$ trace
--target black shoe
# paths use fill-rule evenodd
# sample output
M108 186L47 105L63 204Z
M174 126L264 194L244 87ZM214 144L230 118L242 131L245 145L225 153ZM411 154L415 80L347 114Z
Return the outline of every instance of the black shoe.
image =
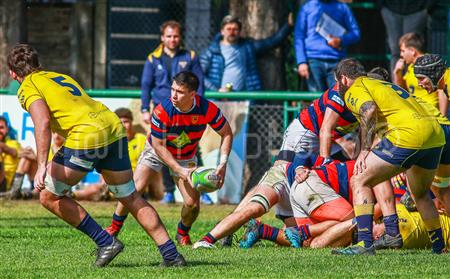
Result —
M95 266L98 267L104 267L110 263L124 248L124 246L117 238L113 237L113 242L111 245L103 247L97 247L96 251L97 253L97 257L95 262Z
M387 234L383 234L380 238L374 241L373 245L376 250L387 249L398 249L402 247L403 245L403 241L401 235L399 234L396 236L391 236Z
M233 235L235 234L231 234L225 237L220 240L220 243L222 247L231 247L233 242Z
M160 266L163 267L182 267L187 265L187 264L184 258L181 254L178 254L178 255L174 260L170 261L164 260L161 264Z

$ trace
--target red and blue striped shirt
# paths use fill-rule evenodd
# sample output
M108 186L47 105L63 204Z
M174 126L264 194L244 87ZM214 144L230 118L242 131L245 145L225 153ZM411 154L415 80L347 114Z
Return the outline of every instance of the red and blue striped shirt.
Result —
M322 181L331 187L333 190L352 204L352 193L350 185L350 179L353 174L354 164L355 166L355 160L343 162L336 160L329 164L325 165L320 165L320 159L322 158L316 155L312 154L308 156L299 156L297 155L292 163L288 164L286 172L287 174L289 185L292 185L295 179L295 169L300 166L311 169L313 171L315 171Z
M299 119L303 126L318 136L322 125L326 109L329 108L334 111L340 116L338 120L337 125L333 134L333 140L337 139L352 131L358 123L356 118L346 106L344 101L340 95L339 96L337 85L324 92L319 99L314 100L309 106L301 111L299 115Z
M170 98L159 104L153 111L151 123L151 133L149 139L151 145L151 137L153 136L159 139L166 139L166 147L175 159L182 160L191 159L195 155L201 138L208 124L216 131L221 130L227 121L218 107L213 103L196 94L194 101L194 107L188 112L182 112L175 108Z

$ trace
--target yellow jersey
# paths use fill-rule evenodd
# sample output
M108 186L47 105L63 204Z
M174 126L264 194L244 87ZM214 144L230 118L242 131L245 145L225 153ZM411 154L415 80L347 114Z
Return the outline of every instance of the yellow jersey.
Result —
M18 91L18 96L21 106L28 112L31 104L35 101L41 99L47 104L50 112L52 131L56 132L66 139L65 144L68 148L77 149L90 149L103 147L112 143L125 136L125 132L120 119L103 104L90 98L76 81L66 75L54 72L42 71L37 71L25 77Z
M140 133L136 133L133 139L128 142L128 151L131 163L132 169L134 171L137 165L138 161L140 155L144 149L145 145L147 139L145 135Z
M4 153L1 154L4 166L5 177L7 185L7 189L8 191L10 185L11 185L13 179L20 159L19 156L14 157L8 154ZM17 153L20 151L21 147L20 143L18 141L10 139L8 136L5 140L5 144L10 148L16 149Z
M422 249L431 247L431 242L427 230L421 217L419 212L409 212L403 204L396 204L396 210L398 215L399 221L399 225L400 233L403 239L403 248L408 249ZM450 217L440 214L440 221L443 233L444 240L446 244L446 247L450 247L450 240L449 236L450 232Z
M429 92L420 86L419 87L418 81L414 73L414 64L409 64L407 68L407 70L403 77L404 79L409 92L412 95L416 98L428 103L437 108L439 108L439 100L437 92L427 93Z
M449 94L450 86L450 68L447 68L446 72L444 74L444 83L445 83L444 87L444 91L450 101L450 92Z
M416 149L425 149L443 146L445 142L444 133L436 119L431 115L405 90L394 84L366 77L358 77L345 94L345 101L347 106L360 122L360 109L363 104L369 101L375 102L377 109L377 124L376 131L380 136L385 137L396 146L401 148Z

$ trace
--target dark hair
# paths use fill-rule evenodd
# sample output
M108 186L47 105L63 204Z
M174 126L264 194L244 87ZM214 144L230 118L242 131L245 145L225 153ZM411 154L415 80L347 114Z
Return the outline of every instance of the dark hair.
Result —
M177 85L185 86L186 87L191 91L197 91L197 90L199 86L199 80L197 76L193 73L188 71L182 71L174 76L173 81L177 83Z
M414 48L420 52L423 53L424 51L424 41L423 37L419 34L413 32L407 33L400 37L399 41L399 45L400 47L403 43L405 47L410 47Z
M226 15L222 20L221 25L221 29L223 29L225 25L232 23L237 24L240 31L242 28L242 24L239 18L231 15Z
M18 44L11 49L7 57L7 62L9 69L15 73L20 77L23 78L28 75L35 71L43 69L40 64L37 51L29 45L25 44Z
M435 54L426 54L416 59L414 66L414 73L416 77L425 77L430 79L433 84L433 88L435 88L442 77L444 75L447 68L446 61L442 59L441 55Z
M133 115L130 109L121 107L123 108L119 108L114 111L116 115L120 118L124 118L128 119L132 121L133 119Z
M335 75L338 80L343 76L345 76L351 79L355 79L361 76L365 76L367 75L363 65L357 60L353 58L348 58L341 60L336 67L335 71Z
M170 27L174 29L176 29L175 28L179 30L181 36L182 31L182 27L180 23L174 20L168 20L170 21L165 21L160 27L160 34L163 35L166 29L166 28Z
M7 120L4 116L0 116L0 123L2 120L5 124L5 125L9 127L9 124Z
M372 69L366 75L369 76L369 77L384 81L390 82L390 75L388 71L385 68L381 67L376 67Z

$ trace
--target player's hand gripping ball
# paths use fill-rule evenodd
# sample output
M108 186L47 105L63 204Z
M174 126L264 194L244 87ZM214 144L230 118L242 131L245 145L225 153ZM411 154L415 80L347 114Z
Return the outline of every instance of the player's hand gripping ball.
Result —
M191 173L191 180L193 188L197 190L199 192L205 192L209 193L218 190L218 186L217 186L220 180L219 176L215 174L215 168L201 167L200 167L196 169Z

